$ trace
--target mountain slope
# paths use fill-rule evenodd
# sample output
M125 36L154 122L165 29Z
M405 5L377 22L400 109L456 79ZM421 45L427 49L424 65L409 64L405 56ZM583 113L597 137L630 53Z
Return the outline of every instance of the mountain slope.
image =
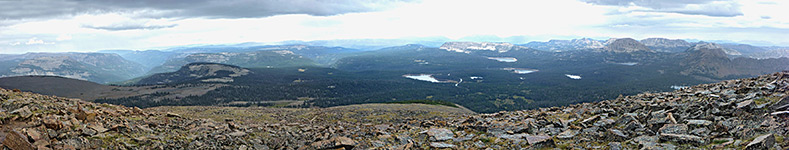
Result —
M163 64L167 59L176 54L175 52L162 51L156 50L147 50L143 51L133 50L104 50L98 52L105 53L114 53L119 55L125 59L144 65L146 71Z
M26 53L28 54L14 55L3 58L0 62L5 64L0 66L10 67L5 72L1 71L3 77L4 76L46 75L59 76L92 81L102 83L126 80L141 75L146 70L143 66L137 63L126 60L116 54L96 53Z
M640 41L642 43L649 48L655 50L655 51L668 52L682 52L693 46L694 45L684 40L677 39L655 38L648 38Z
M535 41L525 44L521 45L527 47L534 49L550 51L560 51L581 50L596 49L603 48L604 44L601 42L593 39L587 38L581 38L583 39L561 40L550 40L547 42L539 42Z
M14 77L8 77L0 78L0 87L8 89L21 89L19 90L34 92L46 95L54 95L71 98L86 98L91 95L98 95L95 91L110 90L112 86L103 85L87 81L54 76L18 76ZM80 87L76 91L75 87Z
M680 73L688 75L702 75L717 78L733 78L751 76L777 71L789 69L789 59L785 58L769 59L755 59L744 57L730 58L732 52L716 44L705 43L701 43L688 50L684 59L681 64L685 69Z
M247 69L241 68L237 66L228 65L213 63L191 63L186 65L185 65L175 72L155 74L144 78L138 81L136 84L144 85L161 84L176 83L199 79L204 82L221 82L219 83L233 82L233 78L246 75L251 72Z
M191 63L200 62L219 63L233 65L248 68L273 68L303 66L316 66L318 64L311 60L302 56L296 54L292 51L284 50L270 51L272 50L267 50L263 51L243 52L238 53L234 52L206 53L188 54L188 56L181 58L172 58L168 60L163 65L153 68L148 74L162 73L175 71L187 64Z
M620 53L641 52L655 52L647 47L647 46L640 42L631 38L621 38L619 39L610 39L605 43L606 47L603 47L602 51Z

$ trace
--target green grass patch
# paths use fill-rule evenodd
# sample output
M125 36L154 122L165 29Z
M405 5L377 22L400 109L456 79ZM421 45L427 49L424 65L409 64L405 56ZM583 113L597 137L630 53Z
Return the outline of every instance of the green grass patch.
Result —
M727 142L729 142L729 140L714 140L713 139L712 144L718 145L716 144L721 144Z
M457 106L453 103L445 101L437 100L405 100L407 101L402 101L388 102L386 103L395 104L420 104L437 105L441 105L446 106L453 107L457 108Z

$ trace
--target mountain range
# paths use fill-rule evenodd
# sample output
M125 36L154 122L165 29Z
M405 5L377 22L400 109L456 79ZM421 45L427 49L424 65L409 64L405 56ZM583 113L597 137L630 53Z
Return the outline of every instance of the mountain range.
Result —
M622 94L635 94L648 91L667 91L684 86L759 75L789 69L789 58L751 58L760 52L779 51L780 47L762 47L652 38L639 41L631 38L619 38L600 41L586 38L566 41L555 40L545 43L533 42L524 45L498 42L447 42L438 47L413 44L372 50L302 45L259 45L253 44L185 46L164 51L154 50L141 51L123 50L101 51L107 53L33 53L3 57L0 67L9 69L2 74L6 76L47 75L67 77L99 83L110 83L119 85L98 87L90 92L91 97L78 95L86 92L69 91L65 84L44 84L35 79L6 78L6 87L38 92L48 90L37 87L44 86L63 90L52 94L101 102L141 107L177 105L201 105L244 106L255 105L285 107L327 107L354 104L418 100L434 100L455 103L477 112L490 112L556 106L614 98ZM72 83L61 78L46 78L48 83Z
M143 75L145 69L141 64L127 60L116 54L102 53L28 53L19 55L4 55L0 56L0 76L15 76L38 75L43 75L60 76L84 80L88 80L101 83L114 82L126 80Z

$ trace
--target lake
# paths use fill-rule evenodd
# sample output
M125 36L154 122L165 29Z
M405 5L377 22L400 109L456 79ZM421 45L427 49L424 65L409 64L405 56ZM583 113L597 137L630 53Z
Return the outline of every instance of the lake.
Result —
M527 74L539 71L540 70L535 69L521 68L502 68L502 70L508 70L514 72L512 73L521 74Z

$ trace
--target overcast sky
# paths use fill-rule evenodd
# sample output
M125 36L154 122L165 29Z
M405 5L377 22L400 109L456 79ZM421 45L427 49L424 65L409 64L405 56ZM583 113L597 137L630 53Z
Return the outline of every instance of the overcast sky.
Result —
M251 42L272 42L292 40L367 39L387 39L429 37L446 37L452 39L482 35L503 37L522 36L524 41L546 41L550 39L629 37L640 39L651 37L661 37L677 39L726 40L751 44L789 46L789 3L784 0L570 0L369 0L136 0L106 0L102 1L80 0L0 0L0 53L51 52L76 51L82 52L109 49L135 49L140 50L172 46L198 44L221 44Z

